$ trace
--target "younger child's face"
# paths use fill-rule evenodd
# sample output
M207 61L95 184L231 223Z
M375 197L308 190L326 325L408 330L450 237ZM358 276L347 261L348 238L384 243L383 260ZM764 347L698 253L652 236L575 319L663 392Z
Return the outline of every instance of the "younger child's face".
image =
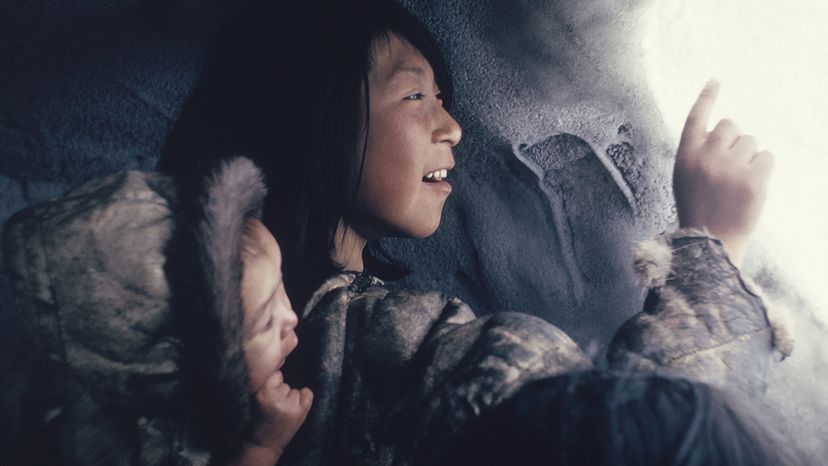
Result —
M243 260L243 274L241 284L241 298L244 315L243 323L244 350L253 392L262 387L267 379L281 368L287 356L296 347L298 340L294 330L297 323L297 317L286 294L281 273L281 253L276 240L263 224L251 219L242 254Z

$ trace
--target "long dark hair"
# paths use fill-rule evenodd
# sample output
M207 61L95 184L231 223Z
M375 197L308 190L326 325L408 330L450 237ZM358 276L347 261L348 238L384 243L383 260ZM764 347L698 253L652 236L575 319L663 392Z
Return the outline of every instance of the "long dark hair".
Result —
M446 108L451 108L452 86L449 69L432 35L412 14L394 0L324 0L302 5L263 0L247 2L215 40L203 70L202 77L169 136L158 168L163 171L189 176L207 171L219 159L245 154L265 170L269 194L263 218L282 246L287 292L299 310L316 287L338 267L330 260L336 227L352 208L361 173L352 167L364 164L364 148L370 128L368 74L372 66L372 43L392 33L416 47L432 67ZM381 278L392 279L405 271L369 252L364 257L366 269Z
M452 440L445 456L437 461L430 459L427 464L546 465L671 465L694 466L719 465L795 465L803 462L790 448L790 442L777 433L756 406L707 385L682 379L652 374L617 374L595 371L563 375L534 382L526 386L505 402L480 416Z

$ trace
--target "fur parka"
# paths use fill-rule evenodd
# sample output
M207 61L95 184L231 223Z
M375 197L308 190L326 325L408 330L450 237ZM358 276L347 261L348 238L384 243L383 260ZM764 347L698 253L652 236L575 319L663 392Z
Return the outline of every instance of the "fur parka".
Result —
M593 363L565 333L542 319L525 314L504 312L478 317L462 301L440 293L389 289L383 282L366 274L343 273L328 280L307 303L296 331L301 343L285 365L286 377L315 391L314 405L308 419L283 456L284 464L390 465L433 464L474 418L500 404L529 382L591 367ZM775 360L791 352L791 344L782 326L773 319L762 297L729 260L720 242L702 231L681 230L640 245L634 264L650 293L643 311L628 321L618 332L607 353L611 371L646 371L703 382L738 393L760 396Z
M127 171L89 182L54 200L23 210L11 218L4 229L4 258L16 292L18 308L30 345L19 348L19 358L29 361L7 376L20 378L22 396L2 400L3 411L16 413L14 451L0 459L1 464L201 464L232 453L252 418L250 388L242 345L242 318L240 293L242 229L246 218L259 216L266 192L259 170L247 159L237 158L225 163L204 180L176 180L158 173Z

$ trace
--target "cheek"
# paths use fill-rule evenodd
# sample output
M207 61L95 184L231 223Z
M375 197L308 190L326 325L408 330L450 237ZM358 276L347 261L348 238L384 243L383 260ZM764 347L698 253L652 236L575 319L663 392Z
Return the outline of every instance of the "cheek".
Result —
M417 175L419 170L415 167L396 161L390 163L380 163L372 165L370 170L366 167L360 187L360 200L369 207L385 204L395 204L399 208L403 207L407 199L417 192L421 180Z
M281 360L281 354L280 341L276 332L271 331L264 334L261 334L245 348L245 357L247 364L252 387L255 390L261 387L271 375L278 370L278 365Z
M248 350L246 357L247 368L252 390L254 391L258 390L262 386L263 386L267 379L267 371L262 366L260 358L252 357Z
M411 112L391 113L372 115L372 119L364 170L358 193L358 204L369 235L376 236L424 237L430 235L439 224L444 200L422 181L427 162L433 164L437 161L431 143L430 120L424 115Z
M372 125L372 134L369 138L369 145L367 150L362 182L360 189L368 197L376 201L410 195L413 190L419 189L424 168L423 161L420 153L425 142L415 118L392 118L384 121L378 121L376 125Z

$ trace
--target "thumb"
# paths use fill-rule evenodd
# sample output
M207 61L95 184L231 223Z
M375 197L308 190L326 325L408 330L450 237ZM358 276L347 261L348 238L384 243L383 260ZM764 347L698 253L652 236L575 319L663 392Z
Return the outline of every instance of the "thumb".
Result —
M310 409L313 399L313 395L312 391L308 388L302 388L300 391L300 398L299 403L301 408L306 411Z

